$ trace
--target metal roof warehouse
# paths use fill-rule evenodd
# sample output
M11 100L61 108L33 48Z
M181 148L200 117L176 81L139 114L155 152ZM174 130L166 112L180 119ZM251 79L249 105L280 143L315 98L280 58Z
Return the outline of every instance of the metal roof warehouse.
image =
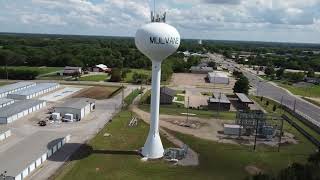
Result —
M20 118L29 114L46 106L46 102L45 101L37 100L24 100L22 101L18 101L10 105L0 108L0 124L5 124L10 123Z
M7 94L16 92L17 91L31 87L36 85L36 83L32 82L19 82L17 83L11 84L0 87L0 98L8 96L7 95Z
M13 103L14 103L14 100L13 99L1 98L0 99L0 108L4 107Z
M20 100L30 99L34 97L39 96L43 94L54 90L60 87L58 83L40 83L35 86L36 87L29 88L22 90L16 92L11 94L8 94L8 98Z

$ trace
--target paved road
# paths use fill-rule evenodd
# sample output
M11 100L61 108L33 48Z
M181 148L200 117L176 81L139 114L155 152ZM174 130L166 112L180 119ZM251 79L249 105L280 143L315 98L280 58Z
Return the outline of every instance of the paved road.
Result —
M258 76L252 73L247 71L239 65L234 62L230 60L225 60L221 61L220 59L217 61L227 67L231 72L235 69L241 69L244 74L249 80L252 87L256 89L256 90L255 94L267 97L279 102L280 104L281 100L283 104L292 109L296 108L296 111L307 118L315 124L319 126L320 126L320 108L306 101L305 101L299 97L293 95L287 91L280 87L279 87L272 83L265 81L261 80ZM210 56L213 60L216 56L210 55Z

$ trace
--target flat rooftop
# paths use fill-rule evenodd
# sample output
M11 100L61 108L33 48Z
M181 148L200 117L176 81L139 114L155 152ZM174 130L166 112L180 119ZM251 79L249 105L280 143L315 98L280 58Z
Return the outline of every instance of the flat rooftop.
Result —
M210 77L220 77L229 78L227 74L225 72L219 71L215 71L213 72L209 72L208 75Z
M16 83L3 86L0 87L0 94L4 93L17 89L22 88L28 86L34 85L37 83L31 82L20 82Z
M20 101L16 101L15 103L9 105L2 108L0 108L0 117L4 118L4 117L6 118L19 113L37 105L38 105L44 102L45 101L37 100L24 100Z
M225 94L221 93L213 93L213 95L214 97L209 98L209 102L212 103L224 103L229 104L231 103Z
M0 172L7 171L7 175L11 176L15 176L17 175L26 168L33 162L34 162L50 149L56 140L63 138L67 135L66 134L54 132L40 131L20 141L10 148L1 153L0 154L0 162L6 162L4 163L0 163Z
M23 95L26 96L34 94L41 91L45 90L49 88L55 87L56 86L60 84L57 83L40 83L36 84L36 86L21 90L20 90L16 92L11 94L19 95Z
M14 102L14 100L12 99L4 98L0 98L0 105L5 104L10 102Z
M54 108L68 108L77 109L81 109L87 105L91 103L94 103L95 101L94 99L86 98L70 98L72 99L68 99L67 101L60 105L58 105Z
M253 104L253 101L248 98L246 94L240 93L236 93L236 95L239 99L240 101L244 103Z

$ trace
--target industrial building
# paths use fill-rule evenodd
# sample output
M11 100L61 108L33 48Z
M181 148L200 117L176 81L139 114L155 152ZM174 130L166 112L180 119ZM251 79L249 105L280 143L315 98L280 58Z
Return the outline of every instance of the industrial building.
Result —
M29 88L36 85L36 83L30 82L19 82L17 83L11 84L0 87L0 98L6 97L7 95L18 91L21 90L28 88Z
M237 104L237 108L241 110L250 110L250 109L249 105L252 104L254 104L254 102L247 97L248 96L242 93L236 93L236 95L238 98Z
M95 110L95 101L94 99L84 98L71 98L64 103L55 107L54 107L53 119L55 120L59 120L54 118L60 118L60 117L65 121L79 121L83 119L84 117L90 113Z
M19 101L7 106L0 108L0 124L6 124L11 123L20 118L25 116L42 108L46 106L46 102L45 101L35 100L21 100L23 101Z
M1 98L0 99L0 108L1 108L14 103L14 100L13 99Z
M170 88L166 87L161 87L160 90L160 104L172 104L173 102L173 100L176 94L176 91Z
M59 88L60 85L57 83L38 83L37 85L31 88L24 89L8 95L7 97L12 99L19 100L25 100L33 98L49 92L54 90L58 88Z
M227 135L242 135L243 131L243 127L239 125L235 124L224 124L224 134Z
M225 72L219 71L215 71L213 72L209 72L208 75L208 80L210 83L219 84L229 84L230 80L228 76Z
M214 71L215 70L211 67L203 66L192 66L190 69L191 73L198 74L206 74Z
M231 103L225 94L219 93L213 93L213 96L208 99L208 109L213 110L225 111L229 111L230 109Z

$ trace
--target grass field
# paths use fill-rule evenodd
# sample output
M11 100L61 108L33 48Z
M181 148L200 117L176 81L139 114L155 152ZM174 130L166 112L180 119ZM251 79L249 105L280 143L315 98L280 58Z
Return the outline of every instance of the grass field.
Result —
M97 86L93 87L83 90L78 94L73 97L79 98L82 97L88 98L91 98L99 100L103 99L107 99L114 95L121 87L109 86Z
M320 85L312 85L308 87L297 87L290 85L283 84L281 83L282 84L278 84L282 87L288 90L292 93L296 95L304 96L309 97L320 97Z
M2 86L7 85L12 83L6 82L0 82L0 86Z
M110 79L110 75L108 74L95 74L97 75L92 75L84 76L79 79L81 81L93 81L95 82L106 81Z
M177 101L185 101L185 96L177 95Z
M228 180L244 180L249 174L244 170L248 166L254 166L264 170L264 172L270 173L274 173L294 162L305 162L309 154L314 152L315 147L300 135L293 129L285 129L297 135L300 144L296 145L287 145L282 147L280 152L276 152L276 148L269 148L259 145L257 151L253 152L252 147L227 144L220 144L212 141L204 140L191 136L178 133L173 133L186 143L199 154L200 165L196 167L186 167L174 166L162 161L157 161L141 162L139 156L133 154L131 150L136 150L143 146L149 129L149 126L140 121L137 127L129 129L128 124L131 116L129 111L123 111L113 119L112 123L108 125L93 139L89 143L87 148L83 148L82 153L74 156L73 159L76 159L63 168L61 172L57 172L56 180L85 180L89 179L100 180L140 180L144 179L149 180L197 180L201 179ZM165 147L173 147L165 138L161 138ZM104 137L104 133L110 133L112 137ZM85 155L81 158L80 154Z
M8 69L29 70L35 71L39 72L39 75L47 74L50 73L62 70L65 68L61 67L37 67L21 66L9 66ZM4 68L4 66L0 66L0 68Z
M138 96L140 95L141 90L140 89L136 89L130 93L124 100L124 102L128 105L132 104L134 99Z
M151 77L151 70L139 69L131 69L131 72L127 73L126 76L123 81L127 83L131 83L133 80L132 76L133 76L134 73L140 73L148 75Z
M160 114L175 115L180 116L184 116L184 115L180 113L186 113L188 112L192 114L196 114L196 115L192 117L209 118L216 118L228 120L234 120L236 116L236 113L234 112L220 112L218 116L218 114L216 111L198 110L193 109L189 109L189 112L186 108L182 107L182 105L173 104L171 105L161 105L160 108ZM147 112L150 112L150 105L148 104L142 104L144 105L140 105L139 108Z

